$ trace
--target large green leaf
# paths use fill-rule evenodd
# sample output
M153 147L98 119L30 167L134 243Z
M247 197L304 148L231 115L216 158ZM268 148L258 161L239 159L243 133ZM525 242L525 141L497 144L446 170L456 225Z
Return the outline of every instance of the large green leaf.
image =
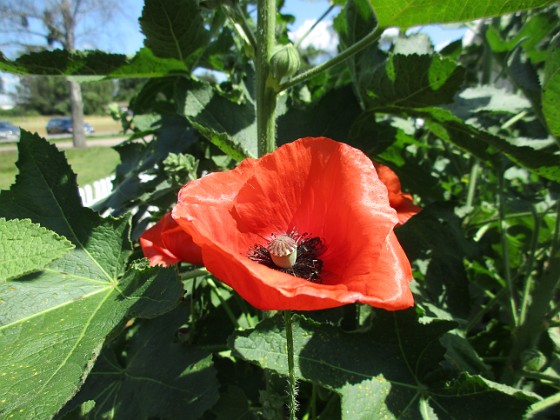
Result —
M12 188L0 194L0 216L11 220L26 218L67 238L75 248L36 273L15 279L0 285L0 344L3 351L0 367L3 377L0 383L0 411L3 415L24 418L51 418L77 390L90 369L107 336L129 316L151 317L169 310L178 300L182 289L173 270L144 270L126 269L131 249L128 220L124 219L102 218L91 210L81 206L75 177L63 156L57 149L38 136L22 131L19 147L20 156L17 164L20 171Z
M183 62L191 69L210 41L209 33L204 24L197 0L146 0L144 6L140 20L141 29L146 36L145 45L153 51L158 57L178 59Z
M542 100L543 113L551 133L558 139L560 139L560 47L560 35L557 35L549 47L547 58L545 64L543 85Z
M94 80L110 77L118 78L153 77L160 77L177 73L186 73L188 69L183 62L173 58L166 58L156 57L148 48L142 48L131 58L118 54L114 54L97 51L84 51L70 52L63 50L44 51L25 54L12 61L8 60L0 54L0 70L17 74L49 75L64 76L73 76L85 81Z
M177 98L179 113L184 115L197 130L223 151L236 160L241 160L246 157L257 156L256 116L254 104L246 97L239 103L234 102L218 93L209 83L184 79L179 82L177 88Z
M341 409L343 418L417 418L428 411L434 411L438 416L461 418L464 413L464 403L469 405L473 418L505 418L519 417L536 397L530 394L493 383L476 376L462 375L454 381L446 382L445 378L449 379L457 376L457 372L446 372L440 364L445 351L437 339L454 326L454 322L441 320L424 323L418 321L412 310L398 313L377 312L370 333L345 333L333 326L318 324L296 316L293 323L294 330L295 374L300 379L314 381L341 394ZM234 349L244 358L254 362L265 368L287 375L287 361L285 335L282 318L278 316L260 323L255 330L239 333L233 342Z
M29 220L7 220L0 217L0 283L4 283L10 279L41 270L49 263L62 256L75 246L65 238L34 223Z
M372 105L387 105L417 107L430 106L452 102L454 96L462 84L464 79L465 70L452 60L438 55L391 54L384 66L377 67L368 86L369 99Z
M492 1L482 0L411 0L404 1L400 0L369 0L375 10L380 26L384 28L394 26L405 28L413 26L440 23L468 21L486 17L496 16L548 5L554 3L554 0L496 0Z
M88 401L96 401L92 413L101 418L108 416L119 419L146 418L182 418L188 413L188 418L198 418L217 401L219 384L217 380L211 354L203 350L190 347L177 341L176 337L178 328L188 320L188 312L182 304L173 311L156 319L143 321L137 330L134 326L127 336L133 335L123 347L107 347L100 355L91 373L81 390L65 409L70 409Z
M306 107L293 105L288 107L286 112L278 117L278 143L281 144L287 143L303 137L314 136L324 136L347 142L349 136L350 128L354 120L356 115L360 113L360 107L358 102L350 87L336 89L326 94L316 103ZM340 104L344 104L343 108Z

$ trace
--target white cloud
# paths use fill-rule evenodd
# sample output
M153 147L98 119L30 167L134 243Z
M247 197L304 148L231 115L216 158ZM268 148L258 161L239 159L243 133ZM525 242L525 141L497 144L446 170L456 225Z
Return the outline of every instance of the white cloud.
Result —
M310 46L333 53L336 52L338 44L338 37L332 26L332 21L321 21L303 41L301 45L302 48L306 48ZM308 19L294 31L289 33L290 39L295 43L312 27L316 20L313 19Z

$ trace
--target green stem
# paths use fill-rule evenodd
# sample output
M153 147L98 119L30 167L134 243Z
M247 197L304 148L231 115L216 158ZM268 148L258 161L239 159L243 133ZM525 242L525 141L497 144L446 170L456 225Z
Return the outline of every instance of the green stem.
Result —
M509 294L509 298L512 326L517 326L518 324L517 308L515 294L511 272L509 256L509 250L506 233L506 224L505 195L504 191L505 187L504 170L500 169L499 179L498 208L499 216L500 220L498 226L501 239L502 254L506 284Z
M273 151L276 147L275 136L275 128L276 118L275 114L276 104L276 94L275 84L270 69L269 61L272 54L275 43L276 0L258 0L257 38L256 63L256 72L257 104L256 108L257 118L257 130L258 152L259 157Z
M360 40L333 58L302 73L297 75L283 83L279 87L279 92L280 92L298 84L306 81L312 78L318 74L335 66L356 54L369 46L378 40L382 32L382 29L377 28Z
M288 359L289 383L289 413L290 411L289 420L296 420L297 402L297 388L295 375L294 370L294 350L292 326L292 315L291 311L284 311L284 316L286 335Z
M181 279L184 280L192 278L201 277L210 274L206 268L198 268L200 269L195 269L181 274Z
M467 199L466 204L467 208L471 208L473 204L475 194L478 175L480 168L480 163L478 159L476 159L471 169L469 179L469 183Z
M521 304L519 320L520 324L524 324L526 319L530 298L530 293L532 289L534 276L532 275L537 250L540 225L540 219L534 205L532 211L533 215L534 225L532 236L530 252L525 271L525 284Z

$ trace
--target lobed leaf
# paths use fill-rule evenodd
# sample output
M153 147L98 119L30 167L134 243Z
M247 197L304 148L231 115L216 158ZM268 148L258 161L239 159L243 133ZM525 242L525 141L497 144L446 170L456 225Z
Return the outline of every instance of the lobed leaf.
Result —
M197 0L146 0L139 20L142 31L146 36L145 45L158 56L164 58L171 58L179 60L191 69L202 53L210 40L209 32L205 27Z
M549 46L547 58L545 62L542 97L542 103L543 113L550 132L558 139L560 139L560 47L560 35L557 35L553 40Z
M0 284L17 277L43 269L47 264L59 258L75 247L74 245L63 237L38 225L33 223L29 220L7 220L0 217Z
M18 418L50 418L74 395L92 366L107 336L130 316L151 317L169 310L178 300L182 289L174 271L153 269L144 270L126 269L131 250L128 221L124 219L102 218L91 210L82 207L76 184L76 177L59 151L45 140L22 130L19 146L18 175L12 189L0 193L0 216L18 223L17 218L26 218L65 237L75 248L46 266L39 272L12 280L0 286L0 346L3 350L0 366L2 378L0 382L0 413Z
M178 96L177 100L180 114L184 115L197 130L215 145L234 159L241 160L247 157L257 156L256 116L254 104L247 99L240 103L233 102L219 94L209 83L190 80L182 80L177 85Z
M452 60L438 55L398 54L391 54L387 60L384 66L380 66L374 71L371 81L367 87L370 102L373 106L378 105L390 105L402 107L421 107L430 106L452 102L455 94L463 83L465 74L465 69Z
M142 48L131 58L124 55L108 53L100 51L79 51L71 52L64 50L42 51L25 54L12 61L0 55L0 70L17 74L49 75L62 76L71 76L82 81L93 81L111 77L118 78L162 77L170 74L185 73L188 69L183 62L176 59L156 57L148 48Z
M465 405L460 406L461 401L469 406L473 417L511 418L520 416L529 405L537 399L535 395L521 391L474 376L464 374L448 383L443 378L456 377L456 372L447 372L440 367L445 350L438 341L441 336L456 325L453 321L433 320L427 323L419 322L413 311L387 312L376 312L370 333L346 333L335 327L316 323L299 316L293 316L293 329L296 375L299 379L314 381L341 394L341 409L343 418L418 418L423 413L435 412L438 416L462 418ZM287 362L285 334L281 317L277 316L262 322L252 331L240 332L232 341L233 348L244 358L254 362L265 368L287 375ZM430 402L428 409L426 401Z
M413 26L443 23L467 21L506 14L544 6L554 3L554 0L497 0L493 1L479 0L444 0L440 1L426 0L408 0L404 2L400 0L369 0L375 10L381 28L396 26L406 28Z
M211 354L203 350L187 346L177 340L177 329L187 321L189 315L182 304L171 312L155 319L142 321L137 330L127 333L131 337L122 348L107 347L101 354L81 390L65 409L69 411L88 401L96 401L91 413L100 419L109 415L115 418L183 418L187 412L189 418L198 418L218 401L218 391L219 385Z

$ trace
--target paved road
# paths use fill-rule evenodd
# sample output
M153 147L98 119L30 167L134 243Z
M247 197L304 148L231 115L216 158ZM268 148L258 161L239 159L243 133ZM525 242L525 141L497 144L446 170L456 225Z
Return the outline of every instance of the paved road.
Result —
M87 143L88 147L97 146L111 147L116 145L127 139L129 137L123 136L121 137L103 138L87 139ZM67 149L72 147L72 141L54 141L50 138L50 142L56 145L60 149ZM5 152L10 152L17 151L17 144L2 145L0 142L0 153Z

